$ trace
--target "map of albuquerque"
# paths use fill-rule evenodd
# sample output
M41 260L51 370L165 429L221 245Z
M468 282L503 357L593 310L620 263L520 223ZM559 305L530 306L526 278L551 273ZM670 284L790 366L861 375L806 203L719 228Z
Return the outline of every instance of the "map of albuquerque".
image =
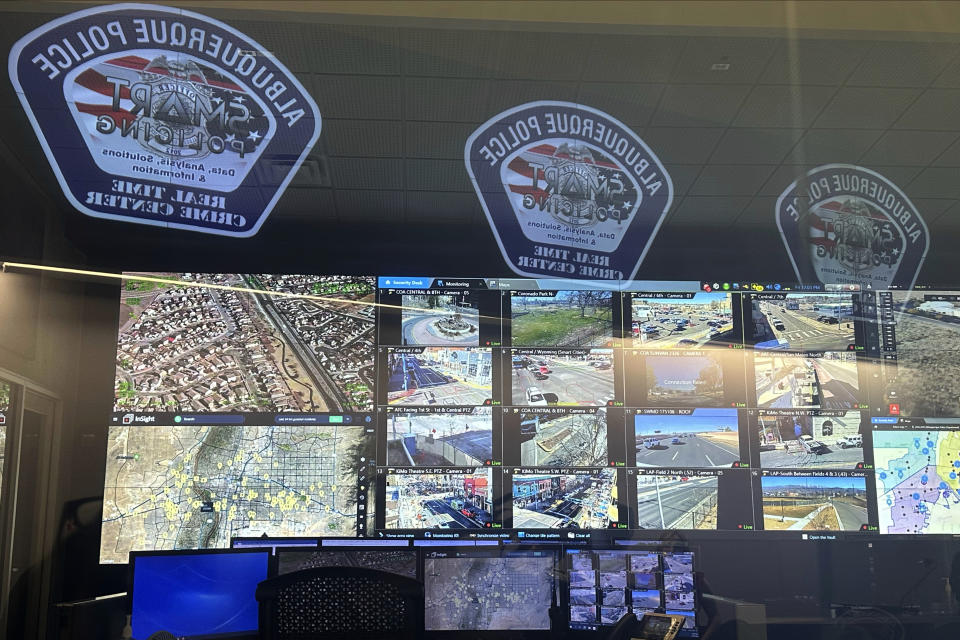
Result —
M873 436L880 532L884 534L911 534L960 533L960 439L960 430L931 430L875 431Z
M364 428L359 426L111 426L109 434L101 544L101 563L126 563L128 551L227 547L232 536L356 536L357 466L365 452Z
M234 412L326 411L371 410L373 405L374 351L374 281L370 277L248 274L149 274L131 274L171 280L171 283L132 279L125 281L121 298L115 389L115 411ZM235 289L254 289L270 293L254 294Z

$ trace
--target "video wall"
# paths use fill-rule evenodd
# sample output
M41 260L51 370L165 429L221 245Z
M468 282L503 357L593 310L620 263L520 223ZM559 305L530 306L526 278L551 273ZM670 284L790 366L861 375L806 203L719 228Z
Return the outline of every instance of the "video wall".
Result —
M690 536L764 535L826 539L851 535L960 533L960 290L861 291L859 287L745 283L565 281L528 279L152 273L127 275L121 287L114 410L109 426L101 562L125 562L130 550L223 547L235 536L550 539L590 536L636 537L674 529Z

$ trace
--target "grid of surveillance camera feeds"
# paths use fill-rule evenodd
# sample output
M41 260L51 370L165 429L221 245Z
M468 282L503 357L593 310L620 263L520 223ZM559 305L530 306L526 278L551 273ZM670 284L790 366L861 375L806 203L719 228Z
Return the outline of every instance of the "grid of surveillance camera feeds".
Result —
M857 534L960 533L960 370L960 290L861 291L858 286L738 285L726 287L691 281L598 282L561 280L166 273L127 273L121 286L113 411L108 432L101 562L124 563L130 551L224 547L234 537L508 538L536 542L601 532L630 537L652 530L716 536L762 531L820 539Z

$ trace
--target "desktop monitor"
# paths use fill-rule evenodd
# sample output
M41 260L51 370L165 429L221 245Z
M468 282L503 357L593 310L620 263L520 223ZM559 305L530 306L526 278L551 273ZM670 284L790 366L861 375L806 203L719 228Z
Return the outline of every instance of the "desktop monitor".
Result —
M256 631L258 627L258 607L255 595L257 585L268 577L270 554L268 550L134 552L130 554L132 577L132 600L131 623L134 640L145 640L158 630L165 630L179 638L210 637L227 637Z

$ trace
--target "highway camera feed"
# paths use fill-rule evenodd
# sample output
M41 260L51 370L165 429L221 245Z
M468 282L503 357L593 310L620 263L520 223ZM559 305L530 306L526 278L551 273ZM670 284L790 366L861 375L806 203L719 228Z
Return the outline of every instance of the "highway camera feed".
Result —
M401 348L389 348L387 358L387 404L394 405L428 406L433 405L481 405L490 400L492 385L492 357L490 348L440 347L424 347L419 349Z
M815 412L786 411L782 412L760 411L758 418L758 441L761 468L789 468L804 469L811 468L854 469L863 462L863 452L860 411L832 412L827 415L819 415Z
M492 459L492 409L488 407L476 407L454 413L420 413L413 411L387 414L387 466L482 466Z
M842 476L769 475L765 473L761 480L762 493L763 525L765 530L843 531L858 531L868 522L865 476Z
M691 348L701 346L713 340L721 340L732 336L733 324L731 294L698 292L691 298L680 298L633 297L631 312L632 321L631 332L634 346L648 346L652 348Z
M513 294L511 298L511 342L513 346L530 347L559 347L608 346L612 339L612 291L579 291L538 292L534 295Z
M753 338L757 349L769 348L786 349L797 351L842 351L854 344L854 323L852 294L818 294L790 293L774 297L755 297L752 302Z
M603 529L619 520L617 500L617 471L613 469L604 469L594 472L575 474L514 474L512 478L513 518L513 528L556 528L563 527L587 529Z
M888 390L896 393L886 399L891 403L899 403L899 415L922 417L960 416L960 303L956 292L907 292L895 291L888 294L892 296L896 356L896 365L885 373Z
M522 413L519 426L520 456L520 466L579 467L608 466L606 409L601 408L587 413Z
M693 529L712 530L717 528L717 502L718 478L712 475L708 476L651 475L639 474L637 478L637 528L646 529Z
M226 412L292 412L369 410L373 407L374 363L374 280L368 277L158 273L128 275L122 286L115 386L115 411ZM134 279L138 275L169 280L164 282ZM249 294L234 288L254 290Z
M614 399L614 383L613 350L605 348L575 350L514 350L512 358L512 401L514 405L525 406L569 405L574 406L605 406Z
M740 460L738 417L736 409L694 409L668 414L635 414L636 467L679 467L686 468L709 467L732 467L733 463Z
M402 345L436 345L479 346L479 312L475 302L469 294L459 295L447 295L430 294L426 295L402 295Z
M228 548L231 537L274 536L356 536L357 480L361 456L367 453L363 426L137 426L113 426L109 428L100 557L102 563L126 563L129 551L142 550Z
M473 631L534 629L547 631L550 627L550 612L554 581L554 562L551 553L532 553L507 557L431 557L427 553L424 562L425 602L425 626L427 630Z
M858 405L859 385L856 353L850 352L835 352L799 354L795 353L754 352L754 367L758 406L766 408L797 408L852 409Z
M492 521L492 475L490 469L482 469L472 473L412 473L408 474L388 473L386 479L385 528L390 529L465 529L489 527Z

